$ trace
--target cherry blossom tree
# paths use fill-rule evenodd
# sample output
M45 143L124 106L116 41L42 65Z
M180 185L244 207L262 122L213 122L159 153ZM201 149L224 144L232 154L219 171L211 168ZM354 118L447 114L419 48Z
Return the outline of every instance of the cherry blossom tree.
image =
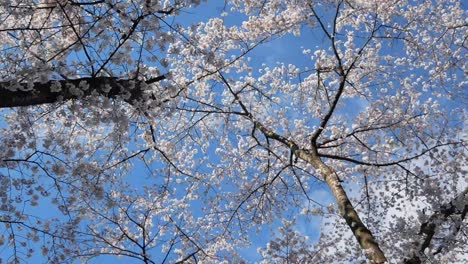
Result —
M468 185L466 179L466 80L466 12L461 1L366 1L316 0L227 1L208 14L196 10L217 3L184 0L162 1L143 0L121 1L112 0L82 1L61 0L9 1L0 4L2 59L0 67L1 149L0 251L4 262L21 263L40 256L52 263L95 260L107 256L125 257L146 263L239 263L257 261L268 263L342 263L348 261L379 263L461 263L468 259L466 216L468 209ZM314 241L295 229L296 219L313 217L321 219L320 238ZM267 245L252 245L251 237L265 232L271 225L280 228ZM335 202L323 205L313 194L326 187ZM241 253L243 247L259 247L259 258L250 259ZM263 52L273 46L287 51L287 59ZM191 14L205 15L190 23ZM295 41L305 40L307 45L295 46ZM288 47L279 45L287 39Z

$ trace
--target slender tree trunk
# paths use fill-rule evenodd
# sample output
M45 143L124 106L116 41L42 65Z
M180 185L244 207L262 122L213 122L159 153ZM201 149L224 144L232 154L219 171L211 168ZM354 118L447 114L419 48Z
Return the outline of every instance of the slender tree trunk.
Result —
M311 150L307 150L299 149L299 146L293 141L282 136L267 128L261 123L257 121L254 121L255 127L262 131L266 137L279 141L288 146L294 153L297 157L311 164L322 176L331 190L337 202L341 216L344 218L367 257L372 262L370 263L379 264L386 263L387 259L370 231L361 220L358 215L341 184L335 172L321 160L315 147Z
M351 229L355 237L371 262L376 264L385 263L387 260L383 252L380 248L377 242L370 231L361 220L358 215L341 184L335 172L321 160L316 150L310 151L298 150L296 154L300 158L310 163L319 171L331 190L337 202L341 216L343 217L348 225Z

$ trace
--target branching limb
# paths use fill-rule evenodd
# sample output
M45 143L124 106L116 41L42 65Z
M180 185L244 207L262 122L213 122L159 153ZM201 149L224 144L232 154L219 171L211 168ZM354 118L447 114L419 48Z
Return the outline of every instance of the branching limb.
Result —
M434 237L438 229L445 223L448 218L456 219L454 223L455 227L452 232L454 236L459 232L462 225L468 212L468 188L463 191L463 192L448 203L441 206L441 208L433 213L426 222L422 223L418 234L422 241L415 241L418 246L417 250L412 253L412 256L404 261L405 264L416 264L423 263L423 260L427 258L424 256L426 248L429 248L434 239ZM442 245L432 254L435 255L441 252L444 246Z
M121 97L127 102L131 104L140 99L143 93L143 82L139 82L125 79L118 79L111 77L99 77L93 78L88 77L79 79L65 80L53 80L43 83L36 82L31 84L14 82L10 81L0 82L0 108L27 106L56 103L57 102L83 98L89 96L101 96L109 98L116 98ZM145 85L157 82L165 79L165 75L161 75L148 80ZM79 88L86 87L86 89Z

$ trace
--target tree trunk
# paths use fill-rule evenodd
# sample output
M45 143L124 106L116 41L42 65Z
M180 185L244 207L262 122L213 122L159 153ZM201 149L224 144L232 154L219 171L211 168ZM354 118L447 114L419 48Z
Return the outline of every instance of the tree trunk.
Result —
M311 164L322 176L331 190L337 202L341 216L344 218L367 257L372 262L370 263L379 264L386 263L387 259L369 229L364 224L359 217L341 184L335 172L321 160L315 147L311 150L307 150L299 149L299 146L295 142L280 135L267 128L261 123L257 121L253 121L256 128L260 129L266 137L279 141L288 146L294 153L297 157Z
M4 82L0 82L0 108L4 108L47 104L74 99L78 99L90 96L103 96L109 98L121 98L132 105L136 100L140 99L146 86L149 84L165 79L165 75L162 75L147 81L140 81L124 79L119 79L111 77L82 78L69 80L53 80L43 83L36 82L34 83L21 83L9 81Z
M348 225L351 229L355 237L366 255L371 262L377 264L386 263L387 259L370 231L361 220L358 215L341 184L335 172L320 159L316 150L314 151L309 151L299 150L295 152L298 157L308 162L314 166L324 179L331 190L337 202L341 216L343 217Z

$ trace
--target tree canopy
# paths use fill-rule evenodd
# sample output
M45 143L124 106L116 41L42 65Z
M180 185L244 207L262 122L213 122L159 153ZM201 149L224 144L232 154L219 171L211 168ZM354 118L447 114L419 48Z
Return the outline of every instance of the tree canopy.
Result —
M145 263L422 263L462 263L468 260L467 220L468 198L466 133L467 11L460 0L383 1L331 0L200 1L196 0L11 0L0 3L0 138L0 263L25 263L29 262L68 263L120 258ZM301 232L297 222L305 223L315 232Z

